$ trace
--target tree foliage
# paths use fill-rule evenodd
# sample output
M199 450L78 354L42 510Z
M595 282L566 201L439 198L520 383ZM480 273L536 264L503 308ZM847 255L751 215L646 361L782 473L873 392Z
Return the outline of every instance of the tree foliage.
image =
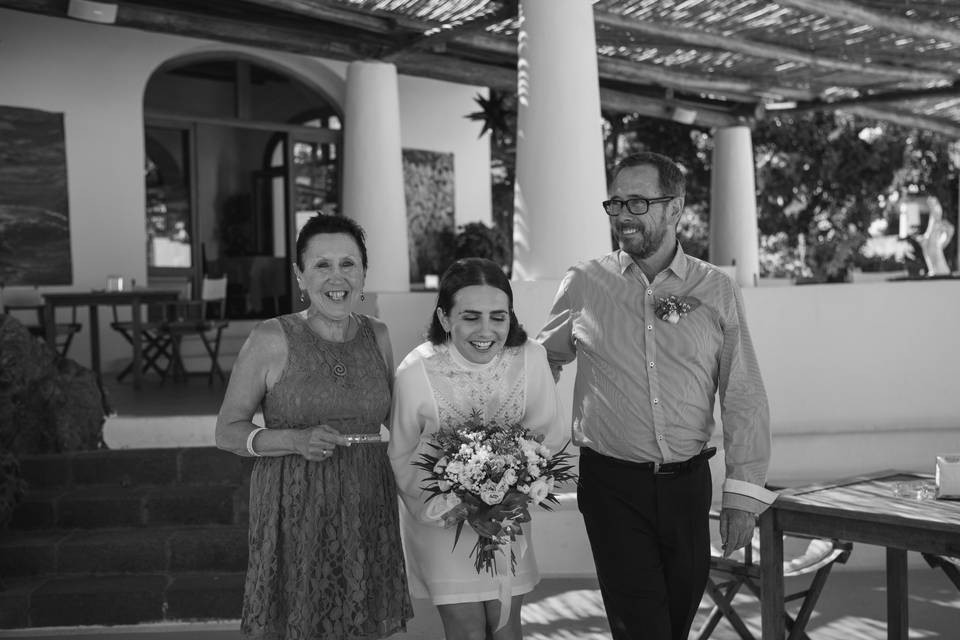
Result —
M851 266L867 266L870 261L861 251L871 232L886 228L886 233L897 233L897 200L907 193L934 196L941 202L947 220L957 225L957 166L960 162L960 145L938 133L907 128L841 112L806 112L786 115L771 115L754 123L752 133L756 165L757 212L760 237L761 275L785 275L821 281L845 281ZM644 149L669 156L682 166L688 179L685 212L677 231L686 252L707 259L709 248L710 175L714 140L706 128L631 114L604 114L604 147L607 175L621 158ZM516 96L508 93L491 91L489 98L476 97L481 110L466 117L483 122L481 134L491 130L495 225L511 239L516 145ZM956 269L956 236L944 251L952 268Z

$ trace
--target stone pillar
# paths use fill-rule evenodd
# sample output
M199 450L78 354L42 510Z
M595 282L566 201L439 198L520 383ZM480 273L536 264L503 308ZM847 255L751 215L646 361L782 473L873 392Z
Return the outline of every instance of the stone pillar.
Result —
M711 181L710 236L710 262L718 266L736 265L736 279L740 285L746 287L757 286L759 275L759 238L758 234L754 159L750 129L746 126L721 127L715 131Z
M365 229L369 263L365 288L370 291L385 292L409 292L409 262L406 212L401 147L399 102L396 66L388 63L356 61L348 65L344 121L343 176L343 214L357 221Z
M513 279L518 280L561 278L568 267L579 261L609 252L612 247L608 220L600 204L606 198L606 186L593 8L591 0L521 0L518 42L518 117L516 182L515 191Z

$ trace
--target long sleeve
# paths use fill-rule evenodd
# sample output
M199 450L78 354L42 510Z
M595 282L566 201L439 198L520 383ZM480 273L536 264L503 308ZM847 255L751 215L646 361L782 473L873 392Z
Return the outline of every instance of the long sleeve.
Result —
M415 351L405 358L398 369L395 383L393 405L391 415L391 435L388 447L388 454L395 476L400 497L409 514L422 523L440 523L426 516L427 506L425 499L428 495L422 488L427 473L414 465L422 453L431 451L423 443L422 433L426 430L430 412L425 405L433 399L422 360Z
M544 436L543 444L553 453L557 452L569 441L569 434L564 420L557 389L550 371L544 347L529 339L524 349L526 377L526 402L523 425L532 431Z
M719 372L719 388L726 468L726 477L723 488L723 506L736 508L759 514L776 498L776 494L764 489L771 451L769 406L756 355L747 326L741 292L738 287L732 286L734 303L731 317L725 322Z
M558 373L561 367L573 361L576 357L576 350L573 338L573 312L571 308L570 289L573 283L574 272L569 270L560 285L546 323L537 337L537 341L544 346L550 368Z

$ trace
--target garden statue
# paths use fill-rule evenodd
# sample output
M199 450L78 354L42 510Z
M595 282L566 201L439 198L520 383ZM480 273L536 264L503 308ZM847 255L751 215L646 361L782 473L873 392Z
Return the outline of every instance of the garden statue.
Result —
M927 276L950 275L951 271L944 254L944 249L953 237L955 229L953 224L943 218L942 206L936 197L928 196L926 200L929 215L927 227L923 234L918 238L927 266Z

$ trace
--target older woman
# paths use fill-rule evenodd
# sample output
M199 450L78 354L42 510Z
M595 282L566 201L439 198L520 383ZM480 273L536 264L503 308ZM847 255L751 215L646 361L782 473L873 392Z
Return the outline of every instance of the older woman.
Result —
M539 579L532 547L518 559L515 574L507 578L477 572L469 555L474 541L468 538L455 544L455 527L449 526L452 516L432 518L424 503L428 495L421 489L427 474L413 465L423 453L434 453L428 442L439 428L455 428L469 420L473 411L479 411L484 423L517 423L545 437L544 444L555 453L566 438L556 391L543 347L526 336L513 311L513 296L509 281L497 264L485 259L469 258L457 261L443 274L427 340L405 358L397 372L389 453L402 499L400 519L413 596L431 599L438 609L448 640L483 638L515 640L521 637L520 610L523 595L533 589ZM511 613L501 628L501 594ZM531 542L529 524L523 525L526 542Z
M396 486L379 432L391 409L392 353L386 326L354 310L363 296L367 259L363 230L348 218L319 215L308 221L298 236L295 272L303 300L310 300L306 310L265 321L254 328L236 360L217 422L216 445L242 456L256 456L250 483L249 556L241 628L245 637L277 639L380 638L405 629L405 621L412 617L396 513ZM258 427L250 421L261 406L266 427Z

